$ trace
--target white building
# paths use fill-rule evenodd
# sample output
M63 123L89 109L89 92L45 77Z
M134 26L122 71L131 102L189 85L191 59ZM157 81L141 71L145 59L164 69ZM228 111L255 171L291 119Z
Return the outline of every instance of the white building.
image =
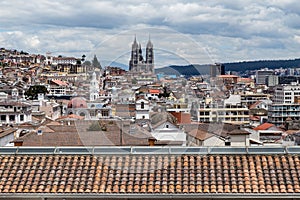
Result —
M93 72L91 81L90 82L90 86L89 90L90 96L90 101L94 101L99 98L99 92L100 90L99 85L99 81L97 79L96 74L97 73Z
M288 117L289 118L293 120L300 120L300 84L297 83L293 83L289 85L279 85L275 87L275 93L273 99L273 104L269 106L268 113L268 118L270 122L276 125L284 125Z
M50 64L56 65L61 64L65 64L76 65L77 61L78 60L74 57L53 57L52 59L52 63Z
M139 119L148 119L150 118L149 114L150 110L150 105L149 101L144 98L138 98L136 101L136 106L135 110L136 114L135 118L138 120Z
M275 104L269 105L268 114L268 120L269 122L278 126L280 125L284 125L285 124L287 119L290 118L293 120L300 120L300 104L295 103L293 104Z
M4 92L0 92L0 99L2 100L3 99L7 99L8 98L8 94Z
M1 126L0 129L0 144L1 148L3 146L13 146L13 143L10 142L13 141L15 139L15 135L18 129L16 128L9 127L3 126Z
M298 98L300 98L300 84L298 83L293 83L289 85L279 85L275 87L274 99L273 100L274 104L288 104L295 103L295 99Z
M152 135L157 141L174 142L179 142L183 145L181 146L186 146L186 134L180 129L175 125L170 122L166 121L161 124L153 130Z
M227 99L225 99L223 105L222 104L220 105L216 103L211 103L205 106L200 106L196 114L197 114L197 118L199 122L219 122L237 124L249 124L250 122L249 117L249 109L245 106L241 104L241 99L240 95L232 95Z
M29 122L32 120L32 109L30 104L18 102L1 101L0 104L0 123L3 124L19 124Z

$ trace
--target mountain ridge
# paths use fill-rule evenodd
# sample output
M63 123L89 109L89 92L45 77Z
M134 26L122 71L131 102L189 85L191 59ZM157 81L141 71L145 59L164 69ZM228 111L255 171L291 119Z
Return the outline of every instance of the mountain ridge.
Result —
M281 60L266 60L250 61L246 61L227 63L222 63L225 67L225 71L235 71L241 73L248 71L255 70L263 69L264 68L273 69L284 68L282 69L291 68L300 68L300 58L295 58L297 59ZM209 74L210 72L210 68L208 67L212 64L191 64L189 65L172 65L164 67L157 69L155 69L155 73L162 73L168 75L183 75L188 77L198 75L202 75Z

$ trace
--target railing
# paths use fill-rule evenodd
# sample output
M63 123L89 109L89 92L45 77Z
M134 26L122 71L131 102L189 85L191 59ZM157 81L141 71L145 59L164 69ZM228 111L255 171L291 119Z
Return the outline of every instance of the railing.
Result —
M152 147L144 146L125 146L121 147L0 147L0 155L42 155L47 154L66 155L86 155L90 154L95 155L109 154L116 155L125 154L123 155L134 154L147 154L145 155L154 154L203 154L201 155L214 154L218 155L221 154L280 154L300 154L300 146L280 147L279 146L275 147L261 146L263 147L185 147L163 146L156 146Z

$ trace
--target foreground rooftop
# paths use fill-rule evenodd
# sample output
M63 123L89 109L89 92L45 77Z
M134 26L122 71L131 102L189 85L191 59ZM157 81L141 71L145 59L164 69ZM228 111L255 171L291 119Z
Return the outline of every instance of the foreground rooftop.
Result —
M300 147L250 147L246 148L240 147L135 147L18 147L2 147L0 151L0 198L44 198L51 199L64 198L81 199L88 198L117 199L124 198L129 199L154 198L158 199L173 198L199 198L203 199L214 198L220 199L227 198L300 198Z

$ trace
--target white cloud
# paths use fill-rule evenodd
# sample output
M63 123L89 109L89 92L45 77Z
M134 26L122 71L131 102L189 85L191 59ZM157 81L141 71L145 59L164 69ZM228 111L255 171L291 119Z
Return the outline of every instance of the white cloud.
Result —
M17 0L13 1L0 1L0 40L3 47L23 50L35 53L44 53L48 51L58 54L80 56L84 54L91 57L95 52L100 60L116 60L128 64L131 43L135 33L144 48L150 32L156 53L156 66L162 66L176 62L205 63L244 60L289 58L294 58L298 56L300 27L298 22L300 18L300 7L296 0L277 0L265 1L239 0L235 1L225 0L200 1L192 0L187 1L179 0L168 2L153 0L147 3L136 0L119 0L109 1L91 0L87 1L41 0L37 2L32 0Z

